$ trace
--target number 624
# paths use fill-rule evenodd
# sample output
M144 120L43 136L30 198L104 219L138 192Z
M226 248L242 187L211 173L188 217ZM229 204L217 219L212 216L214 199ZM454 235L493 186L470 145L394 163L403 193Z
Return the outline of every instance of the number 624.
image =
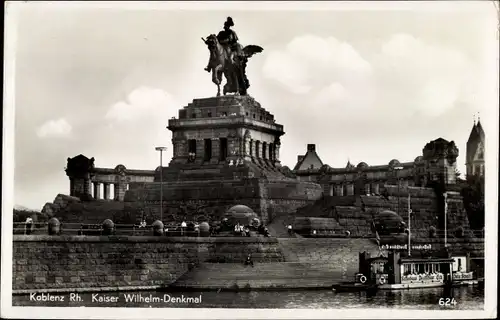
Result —
M455 299L456 298L440 298L439 301L439 305L442 306L455 306L457 303Z

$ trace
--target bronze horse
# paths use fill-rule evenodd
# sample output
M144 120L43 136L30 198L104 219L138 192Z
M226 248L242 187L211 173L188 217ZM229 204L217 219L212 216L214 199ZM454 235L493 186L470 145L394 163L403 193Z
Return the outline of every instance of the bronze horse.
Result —
M226 83L223 88L223 95L230 93L234 93L237 95L246 95L249 84L245 71L248 58L254 54L264 51L261 47L253 45L246 46L241 50L241 54L232 53L221 44L219 42L215 34L210 34L205 41L202 37L202 39L208 47L210 54L210 65L212 73L212 82L217 85L217 96L220 96L220 86L222 83L222 74L226 79Z

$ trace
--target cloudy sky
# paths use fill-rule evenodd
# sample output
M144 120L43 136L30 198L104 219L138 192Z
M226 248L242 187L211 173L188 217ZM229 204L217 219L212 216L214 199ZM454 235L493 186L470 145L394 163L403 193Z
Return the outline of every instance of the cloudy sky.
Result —
M39 209L58 194L69 192L69 182L64 172L67 158L80 154L95 158L96 166L109 168L123 163L127 168L154 169L160 162L154 146L168 145L167 159L171 157L171 134L166 128L168 120L193 99L214 96L217 89L203 69L207 62L208 50L199 38L220 31L227 16L231 16L242 45L254 44L263 46L264 52L251 58L247 69L251 86L249 93L274 115L278 123L283 124L286 133L282 140L281 156L283 164L293 168L299 154L304 154L307 143L315 143L322 161L333 167L344 167L349 158L352 163L385 164L394 158L403 161L413 161L428 141L441 137L456 142L460 150L459 169L464 172L465 144L471 129L474 113L480 112L487 136L495 136L498 129L498 39L495 7L489 0L474 4L440 3L422 3L411 6L379 3L321 4L329 10L296 10L282 3L267 11L263 3L243 10L241 5L205 3L203 10L192 5L176 11L172 6L135 8L116 5L98 8L91 4L77 6L18 3L10 13L16 17L16 42L7 50L15 50L15 78L8 78L15 83L15 204Z

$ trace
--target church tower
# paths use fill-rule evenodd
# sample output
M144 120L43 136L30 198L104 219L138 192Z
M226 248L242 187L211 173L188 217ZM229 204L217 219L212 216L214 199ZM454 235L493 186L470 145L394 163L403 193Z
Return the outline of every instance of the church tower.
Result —
M474 119L474 124L467 142L466 151L466 172L467 176L472 176L476 175L480 176L484 176L484 154L485 134L479 119L478 118L477 124Z

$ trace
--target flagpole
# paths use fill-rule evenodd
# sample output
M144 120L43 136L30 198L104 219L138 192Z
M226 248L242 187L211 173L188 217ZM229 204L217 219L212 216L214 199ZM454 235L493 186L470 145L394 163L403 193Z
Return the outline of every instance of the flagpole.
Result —
M408 193L408 255L410 258L411 254L411 198L410 193ZM407 191L409 192L409 190Z

